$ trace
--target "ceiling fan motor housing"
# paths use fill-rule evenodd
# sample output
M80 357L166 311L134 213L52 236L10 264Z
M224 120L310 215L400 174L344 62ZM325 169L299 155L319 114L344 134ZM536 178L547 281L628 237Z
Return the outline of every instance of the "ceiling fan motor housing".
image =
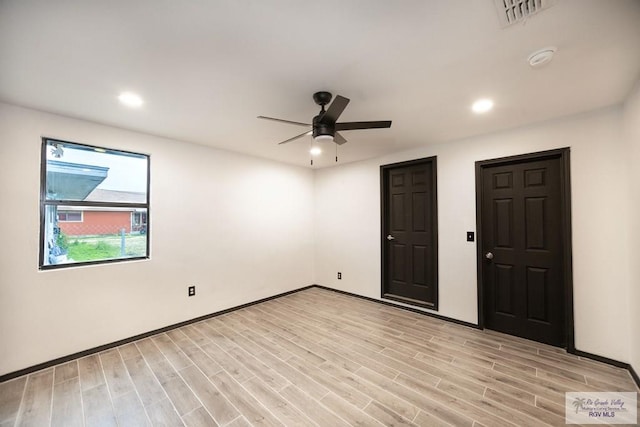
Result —
M321 135L327 135L333 138L335 134L335 124L328 123L330 124L320 122L321 115L316 115L313 119L312 135L314 139Z

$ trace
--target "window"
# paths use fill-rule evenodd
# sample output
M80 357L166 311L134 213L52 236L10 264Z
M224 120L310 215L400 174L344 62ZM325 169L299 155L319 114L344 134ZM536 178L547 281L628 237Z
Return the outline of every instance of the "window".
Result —
M43 138L42 153L40 210L41 214L41 236L39 265L41 269L59 268L64 266L91 264L149 258L149 156L145 155L51 139Z
M57 215L58 221L59 222L82 222L82 211L77 212L69 211L58 211Z

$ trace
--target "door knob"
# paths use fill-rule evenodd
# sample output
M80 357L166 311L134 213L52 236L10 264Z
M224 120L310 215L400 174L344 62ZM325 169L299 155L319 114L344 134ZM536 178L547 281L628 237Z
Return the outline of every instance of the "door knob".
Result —
M494 256L492 252L488 252L485 254L485 258L489 260L492 260Z
M389 234L386 238L390 241L395 240L395 236L394 238L393 236Z

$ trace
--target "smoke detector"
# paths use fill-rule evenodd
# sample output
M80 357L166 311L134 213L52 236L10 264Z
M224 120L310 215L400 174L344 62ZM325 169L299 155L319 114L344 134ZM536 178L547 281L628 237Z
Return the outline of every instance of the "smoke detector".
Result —
M538 50L534 52L527 58L529 65L533 68L538 68L543 66L551 61L557 49L558 48L551 46L553 47L548 47Z
M503 28L519 22L524 22L531 16L553 5L556 0L494 0L498 13L501 25Z

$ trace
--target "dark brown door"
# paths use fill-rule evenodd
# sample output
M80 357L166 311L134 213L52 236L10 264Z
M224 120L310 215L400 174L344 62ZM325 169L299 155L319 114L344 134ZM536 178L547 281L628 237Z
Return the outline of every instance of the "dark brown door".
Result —
M563 241L561 163L560 157L522 161L482 168L482 192L481 213L484 327L556 346L565 346L565 300L563 274Z
M437 309L437 234L435 164L435 157L418 161L383 167L383 285L383 297Z

